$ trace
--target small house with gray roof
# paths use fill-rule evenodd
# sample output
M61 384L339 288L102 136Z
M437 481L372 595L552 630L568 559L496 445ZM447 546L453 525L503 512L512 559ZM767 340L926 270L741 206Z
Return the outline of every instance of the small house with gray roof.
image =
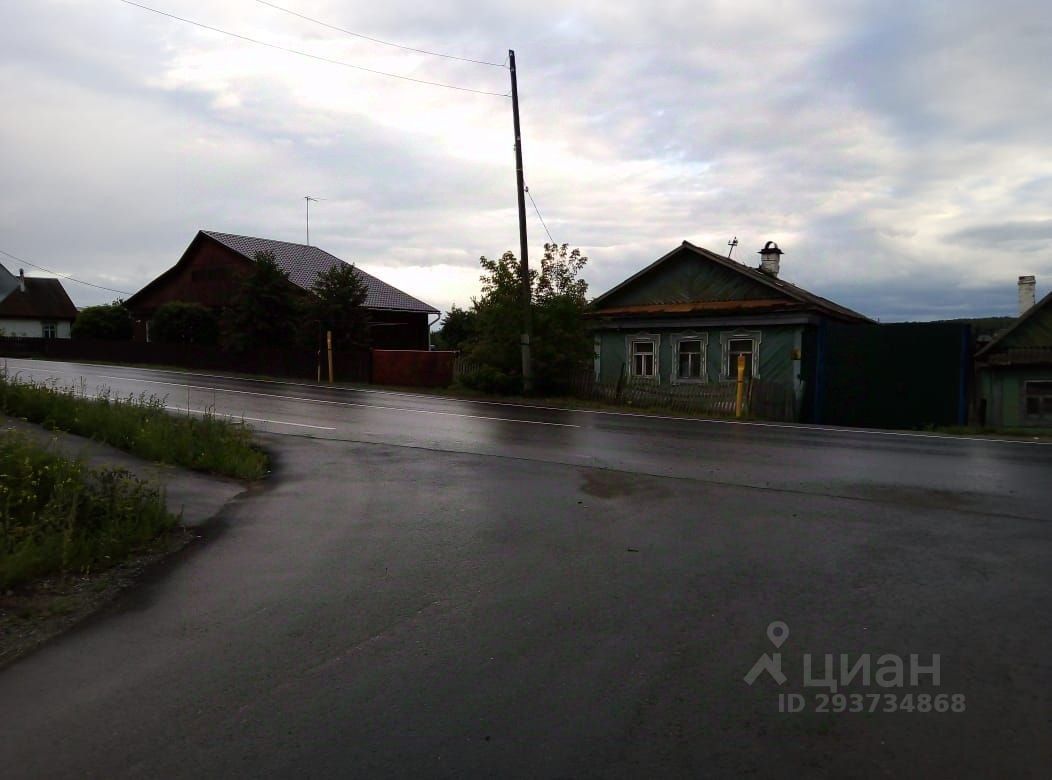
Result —
M596 379L607 385L622 381L645 381L665 385L680 385L735 382L738 355L744 356L747 379L780 385L792 396L799 414L808 383L813 385L819 357L817 333L822 322L871 323L870 318L779 278L782 250L773 242L766 242L758 267L751 267L685 241L681 245L595 299L589 317L594 336Z
M242 281L250 272L257 253L270 252L291 283L304 292L308 293L319 273L346 262L315 246L212 231L199 231L178 262L128 299L127 305L133 316L135 340L149 341L149 321L161 305L172 301L195 302L219 312L237 295ZM437 309L356 267L368 290L364 308L369 312L371 345L383 349L428 350L430 325L440 313Z

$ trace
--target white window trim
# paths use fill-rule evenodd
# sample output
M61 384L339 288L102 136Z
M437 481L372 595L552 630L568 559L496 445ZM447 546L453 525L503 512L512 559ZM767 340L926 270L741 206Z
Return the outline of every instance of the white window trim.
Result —
M729 341L739 339L751 339L753 343L752 378L759 378L759 371L762 331L753 331L737 330L735 331L725 331L720 334L721 350L721 378L726 381L735 381L737 377L731 374L729 363Z
M661 339L660 334L650 333L638 333L626 336L626 352L628 367L628 376L634 378L650 381L660 382L660 355ZM654 346L653 357L654 375L638 375L634 373L634 353L633 346L634 342L651 342Z
M674 384L703 384L709 382L707 357L709 334L692 331L687 331L672 334L670 338L673 358L670 382ZM701 378L682 378L678 376L679 366L679 346L682 341L701 341L700 359L701 365Z

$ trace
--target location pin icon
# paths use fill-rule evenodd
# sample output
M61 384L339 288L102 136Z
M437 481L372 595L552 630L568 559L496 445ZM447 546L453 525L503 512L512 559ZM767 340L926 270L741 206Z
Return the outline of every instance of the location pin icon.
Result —
M780 648L789 636L789 629L786 623L782 621L775 621L770 623L767 629L767 636L776 648Z

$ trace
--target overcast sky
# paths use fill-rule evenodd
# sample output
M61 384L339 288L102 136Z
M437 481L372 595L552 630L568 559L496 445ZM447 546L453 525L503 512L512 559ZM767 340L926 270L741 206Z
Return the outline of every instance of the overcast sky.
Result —
M1040 296L1052 285L1052 18L1047 1L836 2L549 2L274 0L277 5L372 37L499 64L515 48L518 63L526 179L553 237L588 254L591 294L601 293L686 239L721 253L737 235L736 258L754 265L766 239L783 247L782 277L874 317L888 321L1015 313L1017 276L1035 273ZM254 45L111 0L5 0L0 7L0 250L103 286L133 292L174 263L199 228L304 242L304 194L325 199L311 207L311 242L444 310L478 294L478 258L518 247L511 100L387 78ZM311 23L252 0L141 0L146 5L262 41L377 70L498 93L509 90L507 69L400 51ZM71 282L65 285L77 305L107 302L115 295ZM530 209L530 254L537 259L547 235ZM0 257L16 273L19 262Z

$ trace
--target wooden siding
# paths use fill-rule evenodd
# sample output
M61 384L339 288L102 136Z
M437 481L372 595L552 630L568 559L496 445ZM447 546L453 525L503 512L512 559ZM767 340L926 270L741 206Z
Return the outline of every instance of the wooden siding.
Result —
M140 291L129 304L133 318L133 338L137 341L146 341L147 323L161 305L175 300L198 303L219 312L237 296L244 278L251 273L253 262L237 252L213 240L199 236L188 248L178 264ZM369 309L371 346L387 349L429 350L428 312L404 312L381 309ZM307 295L304 289L290 283L297 295Z
M799 380L794 371L793 350L801 348L803 326L775 326L736 328L729 327L711 328L704 327L667 329L656 325L629 331L603 331L597 334L600 338L600 381L604 383L616 383L623 370L627 372L629 359L627 344L634 335L659 335L658 365L659 383L670 384L676 367L676 357L673 353L672 340L673 335L698 334L707 336L706 363L706 378L709 383L724 381L721 335L747 331L760 332L759 361L759 378L765 381L793 385Z
M1052 347L1052 300L1035 312L1017 327L1005 335L998 343L992 351L997 352L1004 350L1014 349L1044 347Z
M766 300L779 297L778 292L730 269L709 261L688 250L680 250L677 254L602 302L603 309L631 306L720 301ZM792 300L787 296L780 296L787 302Z
M182 260L162 278L141 291L130 304L134 320L148 320L161 305L175 301L194 302L217 310L229 304L238 291L242 281L251 271L252 261L225 247L209 240L198 240L193 243Z

